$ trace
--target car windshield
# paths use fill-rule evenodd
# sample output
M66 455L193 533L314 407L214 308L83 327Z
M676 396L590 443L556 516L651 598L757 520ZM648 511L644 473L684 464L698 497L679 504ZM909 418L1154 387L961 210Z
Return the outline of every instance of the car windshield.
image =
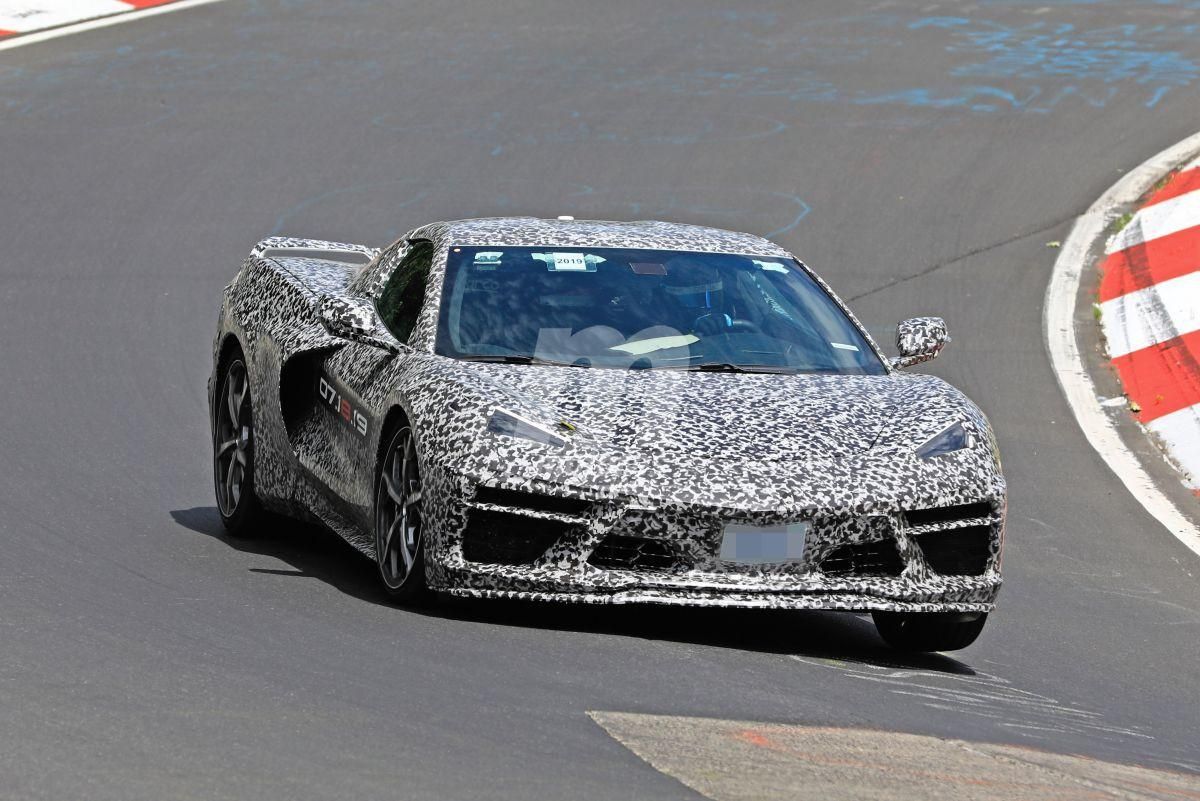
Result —
M803 267L792 259L658 250L500 246L494 247L450 247L435 352L452 358L517 363L545 363L617 369L667 369L864 374L885 374L882 362L860 330Z

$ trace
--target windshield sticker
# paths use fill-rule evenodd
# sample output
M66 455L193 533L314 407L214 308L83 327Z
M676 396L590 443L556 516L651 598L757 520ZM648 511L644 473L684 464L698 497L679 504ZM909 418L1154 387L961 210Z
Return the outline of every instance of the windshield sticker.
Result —
M554 253L532 253L532 258L542 261L547 265L547 269L552 272L595 272L598 264L606 261L601 257L590 254L558 252Z
M834 342L829 343L833 348L855 352L859 352L859 347L849 344L840 343Z
M776 272L784 274L788 274L789 270L785 265L779 263L756 260L752 260L753 263L762 269L768 271Z
M667 275L666 265L659 263L630 262L630 266L633 272L638 275L656 275L663 276Z
M667 336L653 338L630 342L610 347L609 349L633 355L638 356L665 349L684 347L699 341L697 336L690 334Z
M473 266L480 270L493 270L499 267L503 252L493 251L487 252L479 252L475 254L474 259Z

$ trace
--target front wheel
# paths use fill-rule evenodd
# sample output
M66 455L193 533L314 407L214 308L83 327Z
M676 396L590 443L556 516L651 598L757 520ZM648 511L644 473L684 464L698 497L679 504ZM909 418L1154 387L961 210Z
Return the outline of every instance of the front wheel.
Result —
M219 391L215 398L215 423L213 433L213 458L215 493L219 512L223 526L230 535L241 538L253 536L258 533L263 515L255 493L254 474L254 426L248 372L242 356L239 352L224 371Z
M950 651L967 647L977 639L987 621L987 613L901 612L876 611L871 613L879 634L891 646L899 650L917 652Z
M427 594L424 565L424 543L422 535L422 489L414 434L410 426L404 424L391 438L380 465L375 501L375 545L377 566L385 591L399 602L413 602L424 598Z

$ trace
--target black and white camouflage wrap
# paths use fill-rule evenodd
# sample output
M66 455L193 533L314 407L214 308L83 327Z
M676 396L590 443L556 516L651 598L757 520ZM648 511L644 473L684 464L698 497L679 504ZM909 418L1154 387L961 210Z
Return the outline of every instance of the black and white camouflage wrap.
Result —
M503 218L432 224L385 249L301 240L268 239L255 248L225 293L214 346L213 386L234 347L247 356L255 424L255 485L262 504L280 513L322 521L369 557L374 555L372 500L382 438L399 420L409 420L416 436L423 483L422 518L428 582L435 589L464 596L817 609L990 612L998 592L1007 493L991 429L983 413L960 392L936 377L889 370L878 376L739 374L654 370L609 370L456 361L433 353L447 249L454 246L612 247L713 252L792 258L777 245L751 235L661 222L630 223ZM358 320L363 336L353 342L330 333L329 315L361 307L379 293L412 239L431 240L436 250L423 308L408 343L397 343L372 319ZM467 560L463 537L473 516L491 512L534 526L551 520L564 532L527 565ZM721 532L726 524L773 525L801 521L810 524L802 559L770 565L742 565L720 559ZM933 569L917 539L964 527L986 531L986 566L974 575L944 574ZM833 574L821 564L843 546L878 542L895 547L902 568L893 575ZM676 560L667 567L597 567L588 560L608 536L652 541ZM560 433L561 448L488 432L488 420L500 408ZM313 384L319 374L371 420L365 436L352 430L323 408ZM976 435L967 449L922 461L914 450L956 421ZM524 504L477 497L480 486L585 502L555 509L553 503ZM909 331L914 353L945 334L944 323L931 318ZM909 519L909 513L950 507L974 510L971 519Z
M936 357L950 340L944 319L937 317L920 317L905 320L900 323L897 330L896 344L899 356L892 361L893 366L903 368L929 361Z

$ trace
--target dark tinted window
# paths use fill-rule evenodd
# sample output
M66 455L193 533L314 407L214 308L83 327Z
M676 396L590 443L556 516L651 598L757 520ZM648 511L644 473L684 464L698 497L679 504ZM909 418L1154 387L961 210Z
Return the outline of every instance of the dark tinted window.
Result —
M432 242L422 241L414 244L402 258L377 299L377 309L381 319L398 341L406 343L415 325L424 299L427 281L432 262L434 250Z

